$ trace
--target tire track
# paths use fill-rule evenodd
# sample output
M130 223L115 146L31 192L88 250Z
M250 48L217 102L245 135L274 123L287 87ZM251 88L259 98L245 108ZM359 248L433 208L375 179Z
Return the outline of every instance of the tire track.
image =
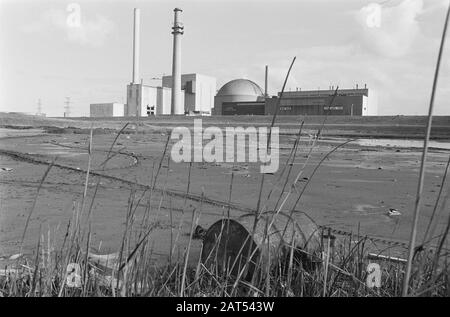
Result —
M130 165L126 167L121 167L107 168L104 170L114 170L133 167L139 165L140 163L140 158L148 158L136 154L125 151L106 150L96 149L94 147L93 151L96 152L107 153L111 153L123 155L133 159L133 163ZM49 141L51 142L45 142L45 143L71 149L83 150L87 152L87 149L83 147L79 146L73 146L62 144L58 142L54 141Z
M252 209L243 207L218 200L213 199L200 195L193 194L175 190L163 189L156 187L153 190L160 193L164 193L172 197L187 198L193 201L206 203L215 206L226 208L230 207L235 210L247 213L254 211ZM8 156L16 160L22 161L35 164L50 165L52 162L45 160L36 158L31 155L15 151L0 149L0 155ZM152 189L152 186L131 181L122 178L101 173L94 171L90 171L90 175L91 175L119 182L145 190ZM55 162L52 166L65 170L67 170L78 173L86 174L88 170L65 165Z

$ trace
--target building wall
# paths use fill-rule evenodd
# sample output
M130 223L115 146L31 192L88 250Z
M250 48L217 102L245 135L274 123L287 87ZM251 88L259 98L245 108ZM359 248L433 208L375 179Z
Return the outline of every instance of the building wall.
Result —
M125 112L124 113L125 106L124 104L118 103L100 103L96 104L90 104L90 117L115 117L124 116Z
M265 101L260 101L258 102L226 102L222 103L222 115L265 115Z
M159 115L170 115L171 113L171 88L159 87L157 89L157 103L156 114Z
M181 87L184 92L184 105L186 113L194 111L199 112L211 113L211 110L214 104L214 96L216 92L216 78L200 74L195 73L193 74L185 74L181 75ZM163 76L162 81L162 87L172 88L172 76Z
M216 93L217 85L216 78L199 74L196 74L195 89L195 111L207 113L211 113L212 109L214 105L214 97Z
M125 113L129 116L136 116L136 111L138 116L148 116L147 111L147 106L155 108L155 114L167 115L171 115L171 89L164 87L157 87L140 84L129 84L127 87L127 105ZM181 100L184 104L184 94L182 94Z
M367 113L366 115L370 116L374 116L378 115L378 95L376 90L372 89L370 90L370 94L368 97L366 101Z
M363 95L362 106L362 114L363 116L367 116L369 112L368 101L368 97L364 96Z
M252 102L261 101L261 97L259 97L255 95L224 95L222 96L215 96L214 101L214 114L218 115L222 115L223 111L223 104L226 103L248 102Z
M140 112L139 116L148 116L147 111L147 106L157 108L157 87L156 87L141 85L141 96Z
M364 95L358 96L337 96L334 101L332 106L328 110L328 106L332 100L332 96L328 97L326 107L327 109L324 108L324 114L328 113L330 115L344 115L363 116L363 102L364 98L368 98Z
M195 86L197 77L196 74L181 74L181 88L184 93L182 93L182 98L184 98L184 109L185 113L195 110L196 101ZM172 87L172 76L163 76L163 87Z
M125 116L125 110L126 106L124 104L118 103L114 103L113 106L113 116L116 117L121 117Z
M347 89L339 90L337 96L333 99L334 90L301 91L289 92L285 92L280 102L279 115L343 115L354 116L377 115L377 104L376 99L372 97L372 90L370 99L368 88L363 89ZM272 115L277 104L277 97L266 98L265 115ZM334 103L330 106L332 99Z

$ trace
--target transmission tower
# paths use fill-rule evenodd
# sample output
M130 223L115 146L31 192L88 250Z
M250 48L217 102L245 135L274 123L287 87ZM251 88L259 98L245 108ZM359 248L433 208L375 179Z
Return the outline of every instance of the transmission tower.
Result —
M70 115L70 97L66 97L66 100L64 104L65 104L64 109L64 117L69 117Z
M41 99L38 99L37 106L37 114L38 116L42 114L42 110Z

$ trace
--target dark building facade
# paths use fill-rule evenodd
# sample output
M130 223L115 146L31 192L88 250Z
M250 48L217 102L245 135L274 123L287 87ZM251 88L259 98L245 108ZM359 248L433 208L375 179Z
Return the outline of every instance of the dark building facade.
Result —
M258 101L254 102L222 102L222 115L265 115L265 101Z
M369 92L367 88L362 89L346 89L338 90L337 96L333 100L334 90L296 91L284 92L280 102L279 115L341 115L354 116L375 115L377 111L377 107L375 98L371 99L371 103L369 105ZM273 114L279 97L279 96L266 99L265 112L266 115Z
M377 99L375 93L371 90L369 100L369 89L365 87L359 90L357 86L355 89L339 89L336 96L334 90L319 90L303 91L299 90L284 92L279 107L278 115L334 115L357 116L377 115ZM251 81L244 79L239 79L228 82L221 88L215 98L215 114L220 115L270 115L274 114L280 95L271 97L265 97L258 85Z

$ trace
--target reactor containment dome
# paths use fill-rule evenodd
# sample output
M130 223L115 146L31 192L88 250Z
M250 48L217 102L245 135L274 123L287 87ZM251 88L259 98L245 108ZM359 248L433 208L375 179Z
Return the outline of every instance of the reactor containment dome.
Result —
M257 84L250 80L244 79L236 79L227 83L221 87L216 96L214 102L214 114L222 114L222 108L224 103L247 102L252 102L264 100L264 94L262 89Z

